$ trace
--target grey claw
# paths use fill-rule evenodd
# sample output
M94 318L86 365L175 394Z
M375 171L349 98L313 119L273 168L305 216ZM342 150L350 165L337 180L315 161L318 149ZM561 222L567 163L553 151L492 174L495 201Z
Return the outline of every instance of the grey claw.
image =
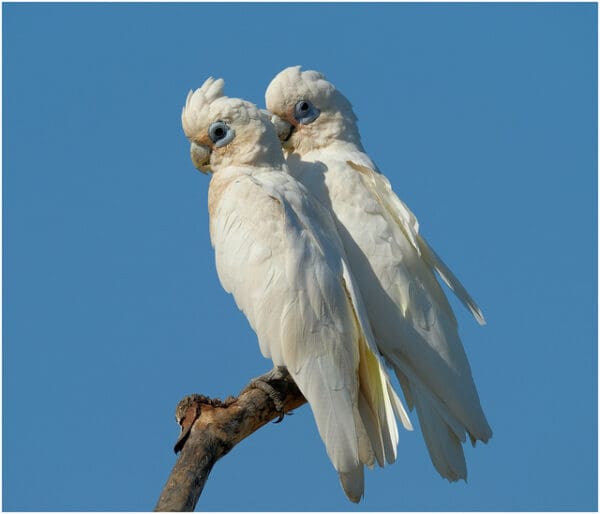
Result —
M270 385L267 381L277 380L281 380L286 378L288 374L287 370L282 367L276 367L268 373L267 373L265 377L253 379L245 389L245 391L254 388L261 390L270 398L273 403L278 414L278 419L274 421L275 424L281 422L284 418L286 414L284 408L284 404L280 394L274 387Z

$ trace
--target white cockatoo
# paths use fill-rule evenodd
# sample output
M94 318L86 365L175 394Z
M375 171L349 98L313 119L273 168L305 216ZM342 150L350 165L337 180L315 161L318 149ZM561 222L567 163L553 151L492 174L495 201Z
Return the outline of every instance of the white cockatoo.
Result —
M285 367L310 405L320 434L346 494L354 502L359 501L364 491L363 467L395 461L398 441L397 416L408 430L412 427L400 400L392 388L385 368L377 352L360 294L346 264L343 247L328 210L318 204L286 170L283 154L275 129L268 117L249 102L223 96L223 80L210 78L198 89L190 92L182 113L183 130L191 143L191 160L200 171L212 172L208 196L211 240L215 250L218 276L225 290L232 293L238 306L245 314L257 335L262 353L278 367Z
M466 479L467 473L462 443L468 434L473 444L478 440L487 442L492 432L481 407L468 360L459 337L455 316L435 276L436 271L481 324L485 323L482 313L460 282L420 235L416 217L392 190L389 181L380 173L363 149L351 104L323 75L315 71L301 71L300 65L283 70L272 80L266 92L266 102L285 150L290 171L323 204L330 207L345 249L351 270L361 292L378 348L387 363L392 366L401 384L409 407L416 408L422 430L433 464L442 476L450 480Z

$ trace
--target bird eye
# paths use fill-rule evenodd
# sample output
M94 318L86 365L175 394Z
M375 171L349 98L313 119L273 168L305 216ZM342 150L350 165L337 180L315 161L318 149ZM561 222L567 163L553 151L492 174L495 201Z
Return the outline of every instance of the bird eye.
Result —
M306 100L301 100L295 104L294 113L295 118L299 123L304 124L308 124L312 122L317 119L321 111L315 107L310 101Z
M224 146L230 142L235 136L235 131L232 129L225 123L221 121L218 121L211 124L208 130L208 134L210 138L216 147L220 147Z

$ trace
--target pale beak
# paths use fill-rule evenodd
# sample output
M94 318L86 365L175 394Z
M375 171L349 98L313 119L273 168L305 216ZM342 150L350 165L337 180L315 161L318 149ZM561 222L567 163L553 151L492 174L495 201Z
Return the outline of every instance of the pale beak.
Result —
M211 151L208 147L192 142L190 148L190 153L191 159L195 167L200 171L206 174L211 172L210 165L210 155Z
M271 117L270 121L275 127L278 138L283 143L287 142L290 138L293 132L294 128L292 124L275 114L270 113Z

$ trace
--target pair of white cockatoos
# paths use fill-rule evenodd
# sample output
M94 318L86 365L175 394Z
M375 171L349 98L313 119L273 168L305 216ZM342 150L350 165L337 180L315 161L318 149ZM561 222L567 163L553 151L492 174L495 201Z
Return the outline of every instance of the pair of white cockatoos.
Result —
M225 290L230 292L256 332L263 355L287 370L309 403L322 439L348 498L357 503L364 493L364 467L396 460L398 436L396 417L410 431L412 425L391 383L388 366L395 372L411 411L414 406L435 469L452 482L468 475L462 446L468 433L471 442L486 441L493 435L482 409L452 309L435 276L435 271L483 325L483 315L464 287L420 235L417 220L363 150L352 105L322 74L295 66L281 71L265 91L267 112L246 101L223 96L223 80L210 78L198 90L190 92L182 113L183 130L191 142L191 160L199 170L212 173L208 197L211 240L215 250L218 275Z

